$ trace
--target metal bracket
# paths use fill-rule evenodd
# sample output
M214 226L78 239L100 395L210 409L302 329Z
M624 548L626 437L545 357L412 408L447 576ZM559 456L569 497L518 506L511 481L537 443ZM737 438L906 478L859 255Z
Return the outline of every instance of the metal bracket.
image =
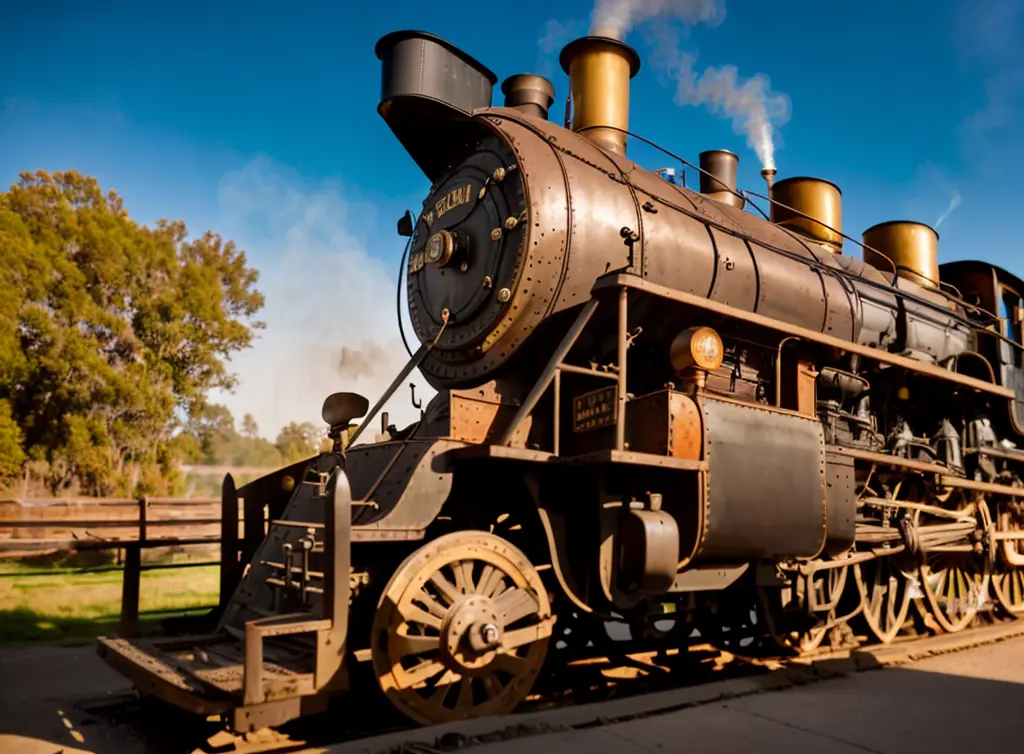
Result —
M326 489L331 476L331 472L322 472L318 472L318 481L315 482L303 480L303 484L314 486L318 489L314 494L314 498L323 498L327 496Z

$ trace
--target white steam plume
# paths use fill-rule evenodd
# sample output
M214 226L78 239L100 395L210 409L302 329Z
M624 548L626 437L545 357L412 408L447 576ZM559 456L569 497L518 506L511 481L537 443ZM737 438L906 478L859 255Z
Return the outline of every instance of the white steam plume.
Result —
M649 24L656 44L651 67L663 70L676 85L674 100L677 105L704 105L710 112L730 118L735 131L746 136L748 145L755 150L763 167L775 169L773 123L780 126L790 118L790 100L785 94L772 92L768 78L762 73L747 79L741 79L735 66L709 67L699 74L694 70L695 56L681 49L679 30L670 24L677 22L685 26L700 24L715 26L723 21L726 14L724 0L597 0L591 15L590 34L621 39L637 25ZM564 38L567 25L549 20L539 45L545 52Z
M959 192L954 190L953 196L951 198L947 209L940 215L935 224L936 230L948 216L960 206L961 200L961 196Z
M591 16L591 34L621 39L635 26L652 18L675 19L690 24L705 23L713 26L725 19L724 0L597 0L596 4Z
M788 95L771 91L770 82L764 74L758 74L745 80L741 79L735 66L729 65L719 68L709 67L699 74L695 71L695 55L682 51L678 31L664 22L657 22L652 29L656 44L652 59L652 66L663 70L676 85L674 100L677 105L704 105L710 112L730 118L735 132L746 136L748 145L757 153L764 169L775 169L773 122L780 126L789 120L791 107Z
M236 355L228 368L240 377L236 390L211 396L214 401L226 404L236 417L251 412L266 439L273 440L279 428L291 421L309 421L326 430L320 416L322 402L331 392L359 391L374 404L408 359L399 335L395 303L397 265L370 255L359 234L376 227L373 205L353 199L343 187L329 184L312 185L271 160L259 159L223 178L219 188L220 228L248 252L250 263L261 271L257 287L265 293L266 305L260 317L268 324L251 348ZM408 381L415 382L424 403L434 394L417 369L384 407L399 428L419 418L419 411L411 407ZM371 442L379 425L374 421L362 438ZM405 316L406 336L414 339Z
M930 162L926 162L918 168L918 179L921 185L920 191L928 197L922 199L930 204L935 198L934 194L937 188L944 197L948 197L948 203L946 208L934 223L933 228L937 229L960 205L962 201L962 197L958 189L940 168Z

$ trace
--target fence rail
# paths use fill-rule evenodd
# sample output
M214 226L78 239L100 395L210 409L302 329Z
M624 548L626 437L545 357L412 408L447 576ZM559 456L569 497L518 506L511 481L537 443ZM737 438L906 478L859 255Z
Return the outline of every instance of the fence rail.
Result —
M138 499L122 498L0 498L0 558L55 551L123 551L122 601L120 619L122 636L132 636L138 631L140 582L142 571L173 568L221 565L221 561L211 561L162 564L142 564L142 550L208 545L221 547L225 538L237 549L238 527L245 523L237 504L233 510L238 522L232 535L230 524L222 518L222 502L220 498L142 498ZM100 537L90 532L94 529L102 529L118 536ZM202 535L197 530L217 526L217 535ZM203 518L193 514L204 506L209 514ZM165 534L172 526L180 529L177 536ZM41 529L44 536L19 536L24 533L38 534ZM113 508L122 508L122 515L115 517ZM152 530L159 530L158 536L150 536ZM64 516L57 512L77 514Z

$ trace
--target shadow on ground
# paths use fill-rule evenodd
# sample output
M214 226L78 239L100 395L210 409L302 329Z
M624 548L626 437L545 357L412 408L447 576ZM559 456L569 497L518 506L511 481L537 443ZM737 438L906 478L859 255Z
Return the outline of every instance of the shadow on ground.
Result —
M769 693L726 699L614 725L651 750L658 736L687 741L688 752L778 751L793 754L850 754L855 751L900 754L910 751L963 752L981 743L1013 743L1019 735L1018 710L1024 706L1024 684L908 668L869 671ZM220 727L154 699L136 699L126 681L102 664L92 647L71 649L50 647L0 652L0 676L19 679L17 684L0 684L0 733L14 734L102 753L150 752L164 754L218 750L205 743ZM316 747L409 727L373 692L338 698L327 713L283 728L294 740ZM652 681L622 681L616 696L688 685L701 681L701 666L681 661ZM597 670L589 666L575 672L566 671L547 688L561 691L565 702L584 702L595 695L584 690L597 682ZM440 741L432 733L410 731L408 737L445 751L461 746L458 735L449 735ZM521 740L516 751L545 751L550 743L543 735ZM599 751L585 735L577 749L575 736L555 749ZM978 675L967 652L957 669ZM635 751L617 737L620 754ZM576 699L567 689L574 684L581 690ZM518 714L505 719L510 727L516 725ZM373 683L366 676L354 683ZM1016 663L1024 646L1018 643Z

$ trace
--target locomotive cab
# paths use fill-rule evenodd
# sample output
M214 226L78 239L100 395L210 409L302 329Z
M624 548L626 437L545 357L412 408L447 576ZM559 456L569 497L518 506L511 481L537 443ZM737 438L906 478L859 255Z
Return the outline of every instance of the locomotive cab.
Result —
M996 370L987 376L1016 394L1003 413L1006 431L1017 437L1024 438L1024 339L1021 334L1024 321L1024 281L1001 267L983 261L959 261L944 264L940 267L942 280L954 287L972 308L979 322L977 351Z

